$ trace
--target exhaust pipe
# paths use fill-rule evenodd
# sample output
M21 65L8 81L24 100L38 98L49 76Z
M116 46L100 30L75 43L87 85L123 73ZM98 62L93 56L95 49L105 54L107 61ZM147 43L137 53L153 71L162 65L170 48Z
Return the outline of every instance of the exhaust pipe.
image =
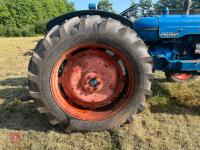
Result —
M188 15L190 14L190 8L192 4L192 0L185 0L184 7L185 14Z

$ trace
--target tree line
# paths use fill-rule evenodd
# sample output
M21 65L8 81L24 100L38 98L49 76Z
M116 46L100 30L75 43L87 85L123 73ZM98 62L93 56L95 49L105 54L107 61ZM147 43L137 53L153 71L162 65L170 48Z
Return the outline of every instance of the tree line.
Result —
M48 20L55 17L75 10L74 5L67 0L0 0L0 36L33 36L39 34L45 33L45 26ZM183 9L184 0L159 0L155 3L152 2L152 0L140 0L137 3L136 0L132 0L131 6L133 7L131 14L135 17L147 16L150 14L156 14L157 11L167 6L169 9ZM112 3L108 0L100 0L98 4L98 9L106 11L114 12ZM192 9L200 9L200 0L193 0Z
M56 16L58 16L66 13L75 10L74 5L69 2L67 1L69 0L0 0L0 36L33 36L37 34L41 34L44 33L45 27L46 24L48 20Z
M136 0L132 0L131 6L133 7L132 11L132 15L136 17L148 16L149 15L155 14L160 10L166 7L168 7L170 9L183 9L184 7L184 0L159 0L155 3L154 4L152 0L139 0L139 2L136 2ZM98 5L98 9L113 12L112 2L111 4L109 1L110 0L100 0L99 4ZM200 0L193 0L193 3L191 9L200 9Z

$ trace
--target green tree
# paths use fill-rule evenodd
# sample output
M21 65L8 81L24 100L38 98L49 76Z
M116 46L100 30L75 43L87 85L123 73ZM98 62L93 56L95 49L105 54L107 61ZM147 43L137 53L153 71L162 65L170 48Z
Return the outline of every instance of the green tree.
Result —
M129 14L127 14L135 17L135 18L139 17L139 11L138 7L139 9L139 4L134 1L136 0L132 0L131 6L132 8Z
M141 0L139 1L140 15L143 16L147 16L152 14L153 12L153 4L152 0Z
M68 2L68 0L0 0L0 32L1 32L8 36L21 36L25 35L28 36L28 34L32 35L35 33L40 33L44 32L44 28L47 21L52 18L69 12L74 10L74 8L73 4Z
M106 11L110 12L113 12L112 2L111 4L109 1L110 0L100 0L97 7L99 11L100 10Z
M67 11L70 12L75 11L74 3L72 2L67 1L69 0L65 0L65 3Z
M66 13L74 10L74 7L66 1L62 0L3 0L3 5L0 5L0 12L1 10L0 16L1 24L5 25L7 24L21 28L22 27L25 25L29 24L33 24L37 22L38 20L47 19Z
M160 10L166 7L168 7L170 9L183 9L184 7L184 0L172 0L174 1L170 0L158 0L155 5L155 9L158 10Z
M0 4L0 24L9 24L9 21L10 17L11 17L7 7L4 1L1 1Z
M193 0L192 7L194 9L200 9L200 1L198 0Z
M172 0L174 1L170 0L158 0L155 5L155 10L157 10L157 11L162 9L166 7L168 7L170 9L179 10L183 10L184 8L184 4L185 0ZM192 4L191 9L199 9L200 7L200 1L198 0L192 0Z

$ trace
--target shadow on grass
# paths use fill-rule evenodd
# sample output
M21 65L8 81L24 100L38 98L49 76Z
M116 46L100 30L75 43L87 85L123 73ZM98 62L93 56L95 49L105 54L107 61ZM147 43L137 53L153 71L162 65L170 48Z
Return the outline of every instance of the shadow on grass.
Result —
M0 81L0 86L4 87L8 87L6 88L0 89L0 98L6 100L10 100L17 99L22 101L26 101L31 99L31 98L28 91L27 86L27 78L23 77L21 78L12 78L6 79L2 81Z
M161 81L156 79L153 83L152 87L153 93L153 94L149 99L148 101L150 105L150 111L153 113L165 113L177 115L181 114L182 115L200 115L200 100L199 103L196 105L191 105L186 102L180 101L182 100L178 98L171 95L169 90L161 83L168 82L162 79Z
M27 78L9 78L11 79L6 79L2 81L0 81L0 85L3 89L0 89L0 101L2 98L3 102L4 103L0 103L0 128L25 131L32 130L46 132L49 130L55 129L48 122L45 116L38 113L36 105L32 99L31 98L28 91L27 84Z
M12 100L16 99L14 100L18 99L16 100L27 101L31 99L31 98L30 96L27 88L20 87L18 88L12 88L0 89L0 98L6 100Z
M16 86L27 87L27 78L26 77L22 77L20 78L11 78L3 80L0 80L0 86Z
M157 78L156 77L155 82L160 83L164 83L168 82L166 78Z
M52 127L48 122L45 116L38 113L36 105L29 95L27 85L27 78L11 78L0 81L0 85L3 89L0 89L0 97L3 101L3 103L0 103L0 128L4 128L14 130L22 130L26 131L31 130L46 132L49 130L55 129L59 132L63 132L56 128ZM153 84L153 96L148 100L150 104L150 109L152 113L167 113L171 114L180 115L178 114L200 115L200 105L195 106L191 106L180 102L176 97L172 97L168 89L161 83L160 84L160 80L156 80ZM162 81L165 82L164 78ZM118 139L112 139L117 140Z

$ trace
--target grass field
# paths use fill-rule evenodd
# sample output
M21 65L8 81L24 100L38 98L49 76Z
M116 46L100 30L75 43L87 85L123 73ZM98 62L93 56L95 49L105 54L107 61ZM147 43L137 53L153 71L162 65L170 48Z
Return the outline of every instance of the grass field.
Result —
M53 149L78 150L105 150L116 149L123 150L142 149L177 150L181 149L186 150L196 150L200 149L200 79L190 82L182 84L174 84L166 82L162 73L157 73L157 78L153 83L153 96L148 99L146 110L135 117L133 124L125 125L119 129L114 129L110 131L98 132L79 133L65 134L57 128L52 127L47 121L45 117L39 114L36 110L36 106L34 102L29 96L27 86L27 67L30 56L29 53L34 47L36 43L41 37L35 37L33 38L0 38L0 150L19 149L33 149L37 150L44 149L55 150Z

